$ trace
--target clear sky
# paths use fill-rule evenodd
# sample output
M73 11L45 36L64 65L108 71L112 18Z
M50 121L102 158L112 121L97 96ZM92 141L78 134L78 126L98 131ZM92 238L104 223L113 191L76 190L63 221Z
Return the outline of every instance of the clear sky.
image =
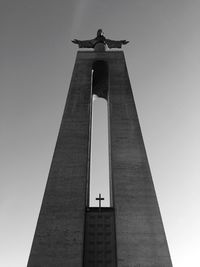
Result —
M26 267L44 190L54 149L76 54L77 48L70 40L74 38L83 39L93 38L98 28L102 28L106 36L111 39L126 39L130 41L124 50L143 135L172 259L174 267L200 267L199 251L200 227L200 118L200 0L55 0L0 0L0 149L0 267Z

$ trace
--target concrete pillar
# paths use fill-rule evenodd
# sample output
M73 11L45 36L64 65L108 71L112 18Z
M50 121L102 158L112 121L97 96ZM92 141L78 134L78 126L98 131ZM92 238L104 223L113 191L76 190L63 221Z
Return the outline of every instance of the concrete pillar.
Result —
M84 227L85 208L87 200L89 172L91 103L91 72L93 64L97 61L106 61L108 68L108 83L99 94L107 97L109 109L110 163L110 175L113 205L115 211L117 262L117 267L171 267L172 265L154 188L143 141L126 66L123 51L79 51L77 57L65 108L44 196L29 260L28 267L81 267L83 263Z
M157 200L146 154L137 114L123 52L119 52L111 58L109 66L110 80L109 99L110 119L111 165L113 189L113 194L116 219L117 255L118 261L118 267L171 267L172 265Z
M84 60L77 56L64 112L51 166L44 196L35 234L28 264L28 267L68 267L82 266L83 250L84 224L84 218L86 198L86 190L88 174L89 140L90 118L91 76L90 61Z

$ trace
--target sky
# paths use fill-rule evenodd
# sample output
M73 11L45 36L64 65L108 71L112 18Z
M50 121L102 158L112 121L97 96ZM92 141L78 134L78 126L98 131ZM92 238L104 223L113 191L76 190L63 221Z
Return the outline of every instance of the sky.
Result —
M113 205L112 200L110 197L110 192L109 171L109 167L110 163L109 158L109 136L108 131L109 131L108 108L107 101L103 98L98 97L97 95L93 95L92 104L92 119L90 151L90 179L89 206L94 207L98 207L100 202L95 199L99 197L99 193L103 199L101 202L101 207L109 207Z
M106 37L117 40L126 39L131 42L123 48L147 153L167 238L171 256L174 267L199 267L200 214L199 210L200 198L199 190L200 186L200 79L200 1L195 0L69 0L17 0L0 0L0 158L0 267L26 267L46 182L62 116L77 50L71 39L89 39L95 37L97 29L102 28Z

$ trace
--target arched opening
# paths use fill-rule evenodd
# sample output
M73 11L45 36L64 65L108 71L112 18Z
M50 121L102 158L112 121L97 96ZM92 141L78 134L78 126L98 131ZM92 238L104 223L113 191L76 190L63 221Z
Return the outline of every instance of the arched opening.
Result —
M89 198L89 206L92 207L110 207L111 200L110 193L110 185L109 162L109 148L108 125L108 110L107 106L108 86L108 70L107 63L103 61L96 61L93 66L91 77L92 108L91 129L91 143L90 166L90 182L89 189L90 187Z
M107 99L108 95L108 77L109 79L108 70L108 66L107 62L103 61L95 61L92 68L92 94L102 98Z

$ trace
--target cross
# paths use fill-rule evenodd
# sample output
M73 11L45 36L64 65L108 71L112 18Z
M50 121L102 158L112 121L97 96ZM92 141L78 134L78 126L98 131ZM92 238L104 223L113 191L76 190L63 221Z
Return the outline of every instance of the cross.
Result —
M101 208L101 201L105 199L101 197L101 195L100 193L98 198L95 199L99 201L99 208Z

